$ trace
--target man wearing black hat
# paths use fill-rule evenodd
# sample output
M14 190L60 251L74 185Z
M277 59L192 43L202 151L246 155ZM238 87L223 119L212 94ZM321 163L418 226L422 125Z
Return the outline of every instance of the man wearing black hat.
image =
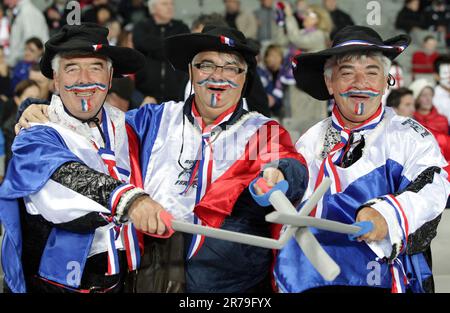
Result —
M135 134L125 123L125 114L104 102L113 77L133 73L141 67L146 58L134 49L109 46L107 39L108 30L95 24L66 25L46 43L46 50L41 62L42 73L49 79L54 79L57 95L53 96L47 111L50 122L39 124L19 133L13 144L13 155L6 178L0 189L0 219L5 226L7 235L3 247L3 265L7 289L14 292L118 292L122 291L127 268L134 271L139 265L140 253L136 227L145 232L163 234L166 228L159 216L163 209L143 191L138 162L138 142Z
M433 290L432 276L428 255L430 243L434 236L450 190L447 175L443 168L447 165L433 136L421 125L410 118L397 116L391 108L383 108L381 98L388 86L394 83L389 75L390 63L409 45L409 36L402 35L383 41L373 29L360 26L349 26L336 33L332 48L314 53L303 54L295 58L294 74L299 87L318 100L334 99L333 115L310 128L297 142L296 149L306 157L310 179L304 199L308 198L324 177L332 179L332 186L311 214L317 217L348 223L359 221L372 221L374 229L354 242L343 235L314 230L316 237L328 253L341 267L341 274L332 282L326 281L315 271L295 242L290 242L279 254L275 268L275 275L279 289L286 292L321 291L356 291L429 292Z
M141 164L145 190L176 218L212 227L263 236L270 236L271 230L264 218L267 210L258 206L247 189L251 181L261 175L272 185L285 178L292 185L287 194L291 200L298 201L304 191L307 174L303 159L293 148L289 135L279 124L255 112L249 112L244 99L255 71L257 52L240 31L224 27L206 26L201 33L171 36L165 40L165 56L175 68L189 73L192 82L193 94L184 103L167 102L162 105L149 105L128 114L128 121L141 139ZM272 252L266 249L198 236L185 235L186 260L186 292L237 292L270 291L270 271L272 260Z
M266 209L261 207L253 200L248 189L250 182L258 176L263 176L270 187L284 179L289 182L288 198L295 203L300 199L305 189L308 175L303 157L295 151L287 131L274 121L256 112L249 112L244 98L248 92L255 72L257 51L241 32L225 27L206 26L201 33L171 36L165 40L165 55L175 68L189 73L192 82L193 94L184 102L167 102L160 105L150 104L127 113L127 122L139 137L142 175L145 191L175 218L198 224L261 236L278 236L279 228L270 226L265 221ZM186 292L266 292L271 290L271 267L273 259L271 250L198 236L185 235L186 273ZM23 124L40 113L29 108L21 118ZM147 272L141 268L140 274Z

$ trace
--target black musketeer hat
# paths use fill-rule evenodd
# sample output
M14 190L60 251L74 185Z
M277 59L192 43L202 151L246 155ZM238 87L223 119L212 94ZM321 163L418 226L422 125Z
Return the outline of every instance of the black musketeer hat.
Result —
M319 100L326 100L332 98L326 87L324 77L324 65L327 59L332 56L360 52L378 51L390 59L393 60L404 51L409 44L411 39L408 35L399 35L384 41L376 31L368 27L360 26L347 26L341 30L336 34L331 48L317 52L300 54L293 59L294 75L298 87L313 97Z
M45 51L40 63L42 74L50 79L54 78L51 63L56 54L60 53L66 55L97 55L105 57L109 57L112 61L114 70L114 77L121 77L125 75L134 73L143 67L145 63L145 56L136 50L130 48L113 46L109 45L107 37L109 30L94 23L84 23L80 25L66 25L56 34L49 39L45 44Z

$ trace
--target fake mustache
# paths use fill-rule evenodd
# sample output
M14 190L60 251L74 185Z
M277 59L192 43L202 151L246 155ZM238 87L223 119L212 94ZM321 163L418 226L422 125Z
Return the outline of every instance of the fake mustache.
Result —
M97 83L94 83L90 84L76 84L68 86L64 86L65 90L69 92L92 92L98 89L100 91L104 91L108 88L107 87L105 84Z
M378 90L370 88L362 89L362 90L350 88L347 89L343 91L344 92L339 93L341 97L359 96L376 97L380 95L380 93Z
M218 81L211 79L207 78L196 83L200 86L205 86L208 88L221 89L223 90L232 88L231 89L239 88L237 87L239 86L235 83L229 80L222 80Z

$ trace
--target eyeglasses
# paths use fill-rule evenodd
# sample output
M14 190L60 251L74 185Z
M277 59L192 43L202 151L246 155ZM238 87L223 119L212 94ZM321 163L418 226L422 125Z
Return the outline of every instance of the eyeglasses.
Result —
M245 72L246 70L237 66L229 65L220 66L213 63L212 63L202 62L204 63L199 63L192 65L195 67L203 73L206 74L213 74L218 69L216 68L221 68L224 76L226 76L232 78Z

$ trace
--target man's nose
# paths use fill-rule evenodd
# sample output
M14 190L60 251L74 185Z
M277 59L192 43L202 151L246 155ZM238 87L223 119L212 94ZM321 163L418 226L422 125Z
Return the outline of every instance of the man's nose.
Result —
M210 78L221 79L223 79L223 67L219 67L217 66L214 71L210 76Z
M80 75L79 79L80 83L81 83L85 84L90 82L90 78L89 71L87 69L83 69L83 67L80 71Z
M363 88L365 87L366 79L366 75L362 72L356 72L355 75L353 85L358 88Z

